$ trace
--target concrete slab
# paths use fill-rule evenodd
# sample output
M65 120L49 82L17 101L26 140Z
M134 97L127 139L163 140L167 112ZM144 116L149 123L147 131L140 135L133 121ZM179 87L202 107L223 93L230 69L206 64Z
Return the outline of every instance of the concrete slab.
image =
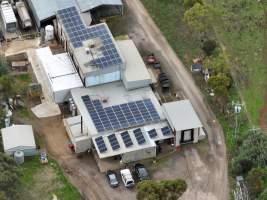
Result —
M36 106L32 108L31 109L33 113L34 113L36 117L41 118L51 117L60 115L61 113L59 106L57 104L50 102L43 102L43 103Z

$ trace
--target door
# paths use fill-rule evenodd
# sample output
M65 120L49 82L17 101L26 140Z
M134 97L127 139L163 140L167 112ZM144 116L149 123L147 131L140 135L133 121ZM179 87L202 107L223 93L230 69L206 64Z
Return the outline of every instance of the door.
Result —
M187 129L189 130L185 130L181 131L181 139L180 143L188 143L193 142L194 138L194 129Z

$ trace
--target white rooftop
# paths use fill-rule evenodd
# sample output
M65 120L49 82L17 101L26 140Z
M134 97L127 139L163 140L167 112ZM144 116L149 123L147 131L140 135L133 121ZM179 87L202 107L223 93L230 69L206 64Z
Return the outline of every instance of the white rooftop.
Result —
M152 83L151 77L144 62L135 45L133 41L131 40L119 40L121 41L117 41L118 46L121 51L123 56L125 60L126 66L124 72L124 76L125 80L129 82L140 81L145 81L149 84L146 85L148 85Z
M181 101L177 101L166 103L165 102L162 106L165 112L169 122L173 128L177 131L186 130L195 128L204 127L203 126L198 117L192 105L189 100L179 100Z
M49 47L44 47L46 48L42 48L36 49L36 54L45 71L54 92L57 91L65 90L79 87L83 87L82 81L81 80L71 60L71 59L67 53L64 53L53 55Z
M7 2L9 1L3 1L1 4L2 14L3 12L4 21L7 23L12 23L17 22L16 18L13 11L12 6Z
M9 127L1 129L2 137L3 142L4 150L10 150L17 147L36 147L33 131L31 125L14 125Z

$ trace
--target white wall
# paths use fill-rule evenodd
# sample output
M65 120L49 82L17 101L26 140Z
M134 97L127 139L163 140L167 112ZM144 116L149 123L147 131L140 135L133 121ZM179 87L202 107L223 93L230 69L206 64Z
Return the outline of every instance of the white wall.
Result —
M37 155L38 152L37 151L35 147L26 147L20 146L18 147L6 150L5 151L6 154L12 156L13 156L16 151L22 151L24 152L24 156L32 156Z
M145 159L156 157L156 146L152 147L151 147L144 149L143 149L136 151L131 152L123 154L122 157L122 162L125 163L132 162Z
M87 87L101 84L117 81L121 79L120 72L121 71L114 71L116 72L106 73L107 74L92 75L85 78L85 87Z

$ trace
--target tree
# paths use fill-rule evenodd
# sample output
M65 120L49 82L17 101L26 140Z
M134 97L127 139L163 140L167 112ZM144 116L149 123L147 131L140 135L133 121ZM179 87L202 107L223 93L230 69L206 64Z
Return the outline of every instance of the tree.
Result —
M187 187L185 181L177 179L178 180L166 180L157 182L149 180L150 181L143 181L137 184L137 199L140 200L166 200L164 199L172 200L176 200L183 194Z
M242 144L239 148L238 150L238 154L233 160L232 158L231 166L231 170L234 175L245 174L253 168L257 167L258 168L265 168L267 165L267 137L265 134L258 132L254 133L249 133L247 137L244 140Z
M16 187L18 186L19 182L19 170L13 159L0 152L0 197L3 199L16 199Z
M228 88L230 85L230 78L223 73L220 73L214 76L211 76L208 80L208 84L213 90L215 94L218 98L222 97L226 97L228 93Z
M7 74L8 70L8 65L6 60L5 57L1 56L0 57L0 76Z
M193 7L196 3L203 4L202 0L184 0L184 1L183 5L185 9L189 9Z
M267 198L267 188L265 188L265 189L260 195L258 199L259 200L266 200Z
M205 53L207 56L211 56L216 48L217 46L217 44L215 40L211 40L209 39L203 42L203 44L202 49Z
M0 88L1 86L0 90L6 95L9 95L14 93L14 89L13 84L14 86L14 81L12 77L9 75L2 75L4 76L0 76Z
M263 192L265 186L264 183L265 178L266 180L267 175L267 171L261 168L252 168L249 172L246 178L248 189L252 198L253 197L254 200L261 192Z
M184 15L184 21L197 32L206 32L210 29L212 28L215 12L213 7L209 4L205 3L202 4L197 2L197 3L194 4L194 6L187 10Z
M205 68L208 68L213 75L216 75L220 73L223 73L229 76L230 76L229 66L227 65L226 60L227 58L225 54L221 53L220 53L216 56L217 55L210 56L206 58L205 59L203 64Z

